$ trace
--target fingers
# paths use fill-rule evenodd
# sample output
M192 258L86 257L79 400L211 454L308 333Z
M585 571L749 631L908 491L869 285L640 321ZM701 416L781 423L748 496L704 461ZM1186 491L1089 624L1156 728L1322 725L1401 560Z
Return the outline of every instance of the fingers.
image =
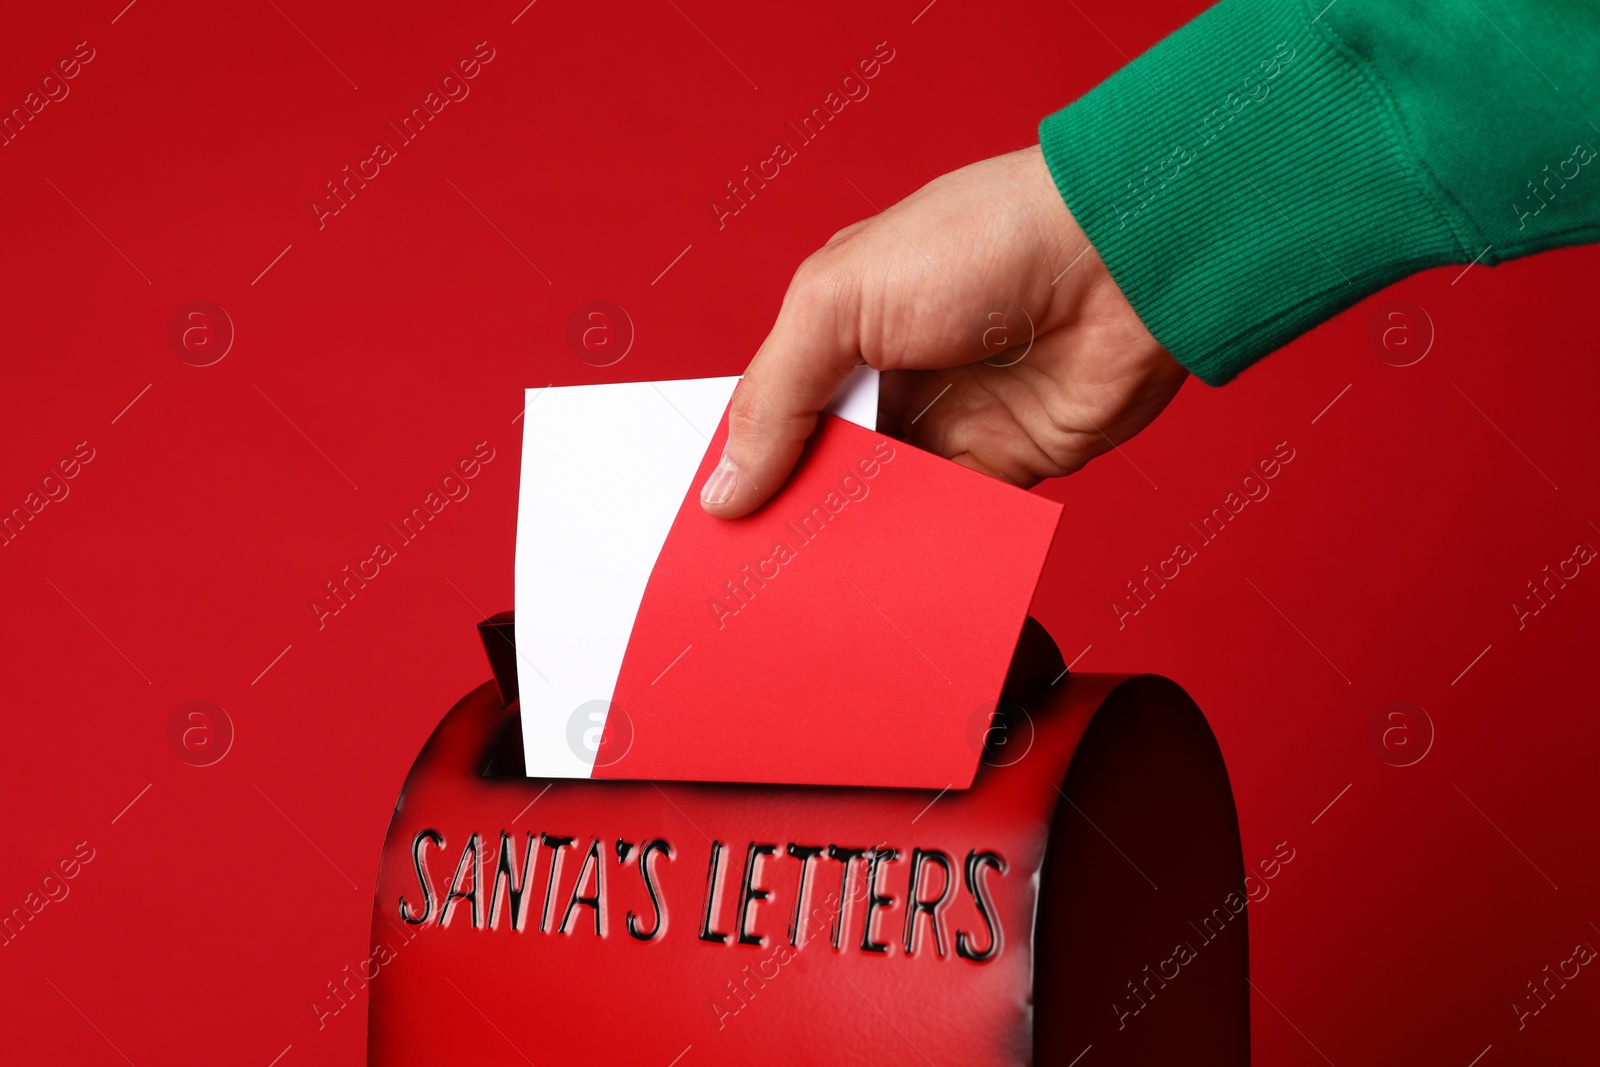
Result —
M995 479L1026 488L1041 480L1040 468L1049 461L1020 428L1013 413L980 382L981 368L964 367L935 371L885 371L880 381L880 431Z
M1054 436L1051 422L1021 423L994 392L988 368L958 369L997 354L992 345L998 333L1004 351L1012 350L1010 308L1026 309L1029 338L1053 332L1076 320L1081 286L1053 287L1068 249L1081 256L1083 238L1062 202L1038 148L971 165L943 176L871 220L846 228L803 264L790 287L775 324L735 391L730 407L726 451L700 490L704 510L723 518L743 517L767 501L790 475L827 404L853 368L864 361L892 375L880 383L880 429L932 444L935 451L1021 485L1062 471L1029 430ZM1024 347L1015 359L1039 358Z
M1008 387L1015 368L999 369L980 365L939 372L917 372L915 385L900 401L906 405L902 410L901 435L906 442L984 474L1023 488L1064 472L1042 446L1017 407L1017 398Z
M729 435L722 460L702 487L701 502L706 511L721 518L737 518L755 510L775 493L793 470L821 412L861 359L854 326L855 291L837 271L826 275L813 259L801 268L791 286L775 324L735 390L728 413Z

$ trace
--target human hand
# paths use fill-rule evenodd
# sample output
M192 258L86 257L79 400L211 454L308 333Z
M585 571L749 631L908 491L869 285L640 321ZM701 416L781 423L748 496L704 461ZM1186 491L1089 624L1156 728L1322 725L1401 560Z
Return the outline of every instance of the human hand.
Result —
M843 229L801 264L787 291L775 323L732 396L725 456L702 488L702 505L712 514L729 519L750 513L772 496L790 474L822 411L853 368L864 362L882 371L879 430L1020 487L1069 473L1145 428L1175 395L1188 373L1144 328L1061 199L1038 145L968 166L936 179L879 215ZM992 321L988 313L1009 304L1014 312ZM1031 348L1027 321L1013 310L1020 305L1032 319Z

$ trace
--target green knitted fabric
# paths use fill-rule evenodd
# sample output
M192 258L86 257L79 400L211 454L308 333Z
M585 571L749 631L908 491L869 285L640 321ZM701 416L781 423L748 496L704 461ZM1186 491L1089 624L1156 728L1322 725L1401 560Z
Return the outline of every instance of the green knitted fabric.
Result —
M1600 229L1600 114L1600 3L1515 0L1333 0L1223 0L1039 127L1043 150L1061 193L1146 327L1195 375L1215 385L1376 290L1419 270L1451 263L1490 264L1556 246L1596 240Z

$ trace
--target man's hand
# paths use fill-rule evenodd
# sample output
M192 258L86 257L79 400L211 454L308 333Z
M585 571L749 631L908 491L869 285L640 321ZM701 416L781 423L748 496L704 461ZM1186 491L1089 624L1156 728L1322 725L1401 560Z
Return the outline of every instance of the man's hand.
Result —
M1175 395L1187 374L1141 324L1061 199L1038 146L965 167L935 180L875 218L845 228L803 263L791 282L774 325L732 396L726 454L701 491L704 508L725 519L745 515L763 504L791 473L822 411L853 368L864 362L882 371L879 430L1021 487L1069 473L1145 428Z

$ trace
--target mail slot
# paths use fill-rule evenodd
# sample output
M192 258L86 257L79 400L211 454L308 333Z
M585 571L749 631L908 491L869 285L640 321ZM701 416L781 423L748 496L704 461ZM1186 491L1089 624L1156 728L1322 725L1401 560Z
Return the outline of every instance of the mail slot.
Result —
M1002 1065L1235 1064L1248 1063L1247 914L1237 817L1220 751L1199 709L1175 683L1155 676L1069 674L1045 629L1029 618L994 713L975 715L973 738L983 761L970 789L925 790L524 777L511 613L507 612L479 625L495 676L451 708L421 751L399 795L381 857L371 932L369 1062L376 1067L451 1064L637 1064L658 1067L746 1064ZM761 708L750 708L749 729L761 730Z

